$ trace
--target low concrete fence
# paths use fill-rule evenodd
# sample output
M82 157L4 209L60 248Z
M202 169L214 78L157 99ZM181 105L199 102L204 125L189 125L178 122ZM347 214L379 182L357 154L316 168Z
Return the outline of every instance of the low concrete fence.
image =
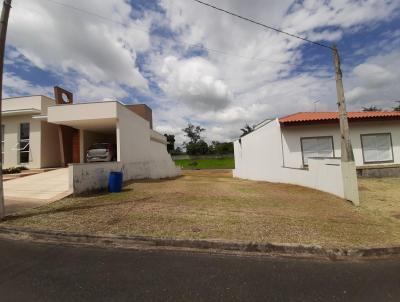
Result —
M234 156L234 154L215 155L189 155L183 154L185 155L173 155L171 156L173 160L177 160L190 159L194 160L199 159L214 159L229 158L233 158Z
M180 168L176 167L171 160L162 160L160 161L154 161L130 163L112 162L87 163L85 164L73 164L69 165L69 186L74 194L79 194L83 193L107 188L108 184L109 172L122 172L124 181L136 179L157 179L173 177L181 175L181 171Z
M341 163L340 159L309 158L308 163L308 169L296 169L284 168L285 179L287 183L295 184L308 187L333 194L343 198L344 196L344 187L342 175Z
M354 170L354 178L351 174L349 179L347 176L346 168L342 166L341 160L336 158L309 158L308 163L309 167L306 169L283 167L275 167L272 169L267 169L255 177L252 171L246 171L246 167L242 167L241 169L236 169L232 172L234 177L257 180L261 180L273 182L292 184L308 187L336 195L337 196L351 200L358 204L358 195L356 175ZM357 195L355 196L349 196L349 192ZM345 178L344 178L342 173L346 173ZM344 180L346 178L347 185ZM351 186L348 188L345 186Z
M394 177L400 177L400 165L393 165L391 166L379 166L373 167L369 166L365 167L357 167L357 176L362 177L369 178L373 178Z

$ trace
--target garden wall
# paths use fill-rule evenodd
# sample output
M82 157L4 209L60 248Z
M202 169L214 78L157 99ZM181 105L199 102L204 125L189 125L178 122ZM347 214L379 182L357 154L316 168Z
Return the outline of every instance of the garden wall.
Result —
M232 176L240 178L292 184L304 186L330 193L358 204L358 192L355 168L347 163L342 163L340 159L336 158L310 158L308 168L304 169L296 167L287 167L285 164L282 141L282 135L280 125L278 120L274 120L269 123L234 142L235 160L235 168Z
M174 162L170 160L149 161L132 163L110 162L89 163L81 164L69 164L69 185L70 189L74 194L78 194L107 188L109 173L113 171L123 172L123 180L126 181L136 179L157 179L175 177L181 175L181 170L172 163Z

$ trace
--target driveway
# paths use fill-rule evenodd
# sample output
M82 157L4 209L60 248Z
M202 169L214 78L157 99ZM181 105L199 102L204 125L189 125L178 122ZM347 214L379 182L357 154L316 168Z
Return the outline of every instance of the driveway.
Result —
M49 203L70 195L69 188L69 172L68 168L62 168L60 169L54 170L29 176L14 179L4 182L4 189L6 212L8 214L29 208L35 207Z
M202 253L178 252L157 250L151 251L93 248L32 243L21 241L0 240L0 289L2 302L13 301L76 301L164 301L294 301L363 301L399 301L400 297L399 274L400 262L395 260L364 262L332 262L264 257L227 256Z

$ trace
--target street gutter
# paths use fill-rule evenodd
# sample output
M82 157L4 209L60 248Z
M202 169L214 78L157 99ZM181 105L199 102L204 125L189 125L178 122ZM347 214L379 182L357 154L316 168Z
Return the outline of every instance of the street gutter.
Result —
M350 259L354 260L390 258L400 256L400 246L390 247L337 248L325 248L321 246L315 245L279 244L270 243L242 242L231 242L216 240L205 240L162 238L143 236L101 235L94 235L64 232L37 230L26 228L18 228L0 227L0 238L6 239L65 244L132 249L148 249L188 250L216 253L244 253L248 255L269 255L274 256L297 257L301 258L305 257L324 258L332 260L346 260Z

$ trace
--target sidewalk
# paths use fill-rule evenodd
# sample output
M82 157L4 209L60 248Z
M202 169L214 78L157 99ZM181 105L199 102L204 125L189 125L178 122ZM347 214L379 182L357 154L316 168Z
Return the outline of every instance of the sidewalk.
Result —
M6 212L8 214L27 209L33 208L39 206L58 200L70 194L69 189L69 178L68 167L42 173L6 181L3 185L4 189Z

